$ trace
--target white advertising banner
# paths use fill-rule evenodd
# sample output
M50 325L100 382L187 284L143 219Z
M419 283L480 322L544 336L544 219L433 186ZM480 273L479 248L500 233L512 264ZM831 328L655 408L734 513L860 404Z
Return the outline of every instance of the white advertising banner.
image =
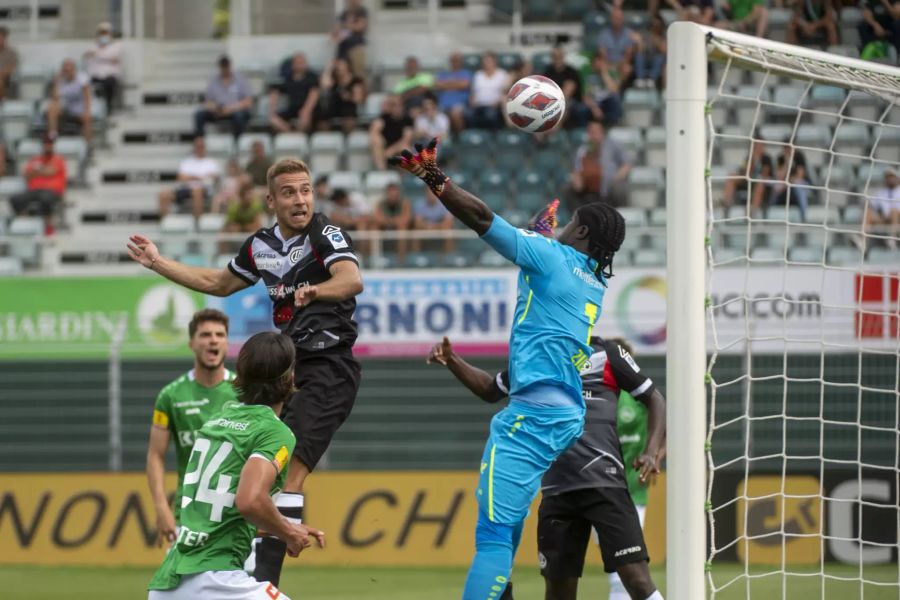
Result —
M776 268L752 267L715 269L710 281L707 348L722 353L743 353L748 339L754 352L854 352L861 349L896 350L900 341L898 310L898 274L886 272L863 276L854 271L805 267ZM359 326L359 338L354 351L361 356L422 356L446 334L463 354L505 355L515 306L517 270L513 269L449 269L445 270L364 270L365 291L359 296L355 318ZM607 337L626 337L640 353L664 353L666 349L666 304L667 282L665 269L618 269L609 285L594 333ZM263 287L255 286L228 299L210 302L224 309L232 319L231 337L239 343L254 332L271 327L271 305Z

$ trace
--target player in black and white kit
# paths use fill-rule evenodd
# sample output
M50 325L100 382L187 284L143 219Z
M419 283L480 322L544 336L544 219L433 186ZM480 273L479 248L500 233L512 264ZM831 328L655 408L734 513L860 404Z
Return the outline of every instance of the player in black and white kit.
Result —
M267 204L276 214L277 225L261 229L246 240L239 252L224 269L192 267L161 256L156 246L147 238L137 235L131 237L127 248L132 259L176 283L206 294L226 296L262 280L273 303L273 320L278 329L292 338L296 347L295 382L297 391L285 406L281 417L298 438L284 488L275 502L286 516L297 519L302 517L304 481L323 455L336 431L350 414L360 383L361 370L351 351L357 336L357 327L352 318L356 305L355 296L364 290L357 261L349 234L330 223L324 215L316 213L310 171L304 162L285 158L269 168ZM286 546L274 537L264 539L257 545L254 576L260 581L270 581L277 587Z
M658 473L665 442L665 399L626 350L615 341L592 337L590 342L593 352L581 373L586 408L584 432L576 444L558 458L542 478L542 498L539 510L538 546L541 569L546 588L545 600L575 600L592 528L596 530L605 570L618 573L631 598L641 600L663 600L650 576L647 551L637 511L627 489L621 450L616 428L616 415L619 392L623 389L648 406L648 441L643 453L634 463L642 482L648 482ZM428 362L442 363L472 392L486 402L495 403L507 396L509 384L508 370L493 376L467 362L454 352L447 337L430 352ZM504 599L511 600L511 585L509 593Z

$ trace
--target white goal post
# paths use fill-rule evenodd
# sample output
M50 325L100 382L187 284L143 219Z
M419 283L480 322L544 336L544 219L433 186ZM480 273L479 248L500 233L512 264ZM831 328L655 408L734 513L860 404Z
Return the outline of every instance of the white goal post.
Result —
M797 81L806 88L804 100L813 84L841 87L873 96L886 109L870 121L873 129L900 134L900 68L857 60L685 22L675 22L668 29L666 111L667 326L666 392L669 399L667 413L667 599L672 600L698 600L710 597L707 582L709 497L712 488L708 450L710 421L707 414L707 390L711 366L707 346L708 337L710 269L708 262L713 202L710 198L710 171L714 133L710 131L710 89L722 86L720 81L708 81L710 62L723 63L723 68L757 72L771 85L778 78ZM883 160L870 154L867 158L870 169L861 192L852 189L848 194L862 203L863 215L867 214L870 186L873 190L879 182L872 178L894 164L893 159ZM830 265L825 256L831 236L850 240L851 233L823 223L815 233L825 239L822 258L808 267L837 272L852 270ZM829 171L841 154L836 151L833 139L818 149L829 158L821 168L829 170L824 185L807 187L827 198L838 188ZM860 223L861 252L866 253L865 243L871 240L882 254L896 232L875 232L869 236ZM750 226L770 221L752 218L748 199L746 216L748 241L743 268L752 270ZM778 103L758 102L751 127L767 126L763 113ZM804 111L799 109L797 119L789 128L790 139L782 144L793 146ZM842 123L850 95L834 113L821 113ZM790 242L785 243L780 265L798 264L788 258ZM897 582L891 582L893 597L900 593L900 574ZM746 187L762 184L748 172ZM757 134L744 134L751 149ZM794 224L785 216L782 225L789 230ZM900 357L897 347L888 347L887 353ZM787 381L787 349L783 377ZM791 456L782 448L785 464ZM727 168L740 169L741 164L728 164ZM897 471L897 456L893 457L893 470ZM745 338L750 356L750 334ZM820 449L820 464L827 462ZM828 420L819 416L819 427ZM788 199L784 212L792 208ZM892 268L896 273L900 260Z

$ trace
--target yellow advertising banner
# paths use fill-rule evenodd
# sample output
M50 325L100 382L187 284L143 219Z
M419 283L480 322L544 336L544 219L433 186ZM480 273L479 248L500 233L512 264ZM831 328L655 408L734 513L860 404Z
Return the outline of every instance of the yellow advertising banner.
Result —
M739 540L737 550L739 560L757 564L779 564L786 558L792 564L820 564L822 545L821 487L817 477L810 475L789 475L783 478L777 475L753 475L739 483L736 490L737 504L736 534Z
M314 474L307 483L305 520L327 533L326 550L309 550L300 556L304 563L328 565L467 565L472 558L477 507L474 492L478 474L471 472L324 472ZM103 473L43 474L0 474L0 564L159 565L165 551L155 546L155 515L144 475ZM651 489L645 532L652 561L664 561L665 479L663 475ZM537 500L529 516L516 562L523 565L537 565L536 533ZM594 547L588 551L590 565L601 565L598 551ZM166 482L174 490L174 476Z

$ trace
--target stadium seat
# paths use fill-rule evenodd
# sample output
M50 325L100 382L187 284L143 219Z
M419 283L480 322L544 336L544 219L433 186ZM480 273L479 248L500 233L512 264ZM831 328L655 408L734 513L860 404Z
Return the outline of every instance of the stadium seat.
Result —
M560 18L564 20L581 20L584 15L594 8L595 4L592 0L562 0L560 8Z
M658 207L652 208L649 212L649 225L655 226L662 227L666 225L667 221L667 209L664 207Z
M10 247L10 256L20 259L23 264L30 266L35 266L40 262L42 244L41 240L45 227L43 219L36 217L15 217L10 223L8 235L12 240Z
M660 197L665 185L662 169L654 167L633 167L629 175L628 184L628 202L630 206L646 209L653 209L660 205Z
M610 139L616 142L627 150L636 161L638 155L643 147L642 130L640 127L613 127L608 130L607 135Z
M802 151L806 159L808 167L818 167L830 163L830 153L827 151L831 144L832 138L832 133L829 126L821 124L811 124L801 124L797 129L794 141L795 145L803 147Z
M26 182L24 178L15 176L8 176L0 178L0 199L7 199L13 195L26 191Z
M648 127L654 124L654 118L660 107L660 102L659 93L654 89L644 89L630 88L625 91L623 100L624 116L624 124L637 127Z
M209 263L208 258L209 254L197 253L189 253L178 256L177 260L182 263L190 266L201 267L207 267Z
M9 277L18 276L23 273L23 267L22 262L18 257L10 256L0 257L0 277Z
M519 130L511 129L499 131L495 137L496 143L496 151L494 155L497 167L506 172L513 174L524 167L527 157L527 151L530 146L527 139L528 134Z
M805 99L807 91L806 87L789 85L781 85L774 88L773 101L777 106L766 106L765 111L768 122L788 122L793 123L796 118L800 108Z
M492 249L483 251L478 260L479 266L486 267L508 267L509 263L505 258Z
M718 86L712 86L707 88L707 97L710 108L710 113L713 123L719 125L725 124L729 122L731 113L732 99L728 96L720 95ZM723 94L732 94L730 87L726 85Z
M503 213L507 206L509 183L505 174L499 171L487 169L482 172L479 183L479 196L492 210Z
M712 264L715 266L722 266L726 264L729 266L737 266L744 263L746 255L743 249L731 248L727 247L715 246L712 249Z
M813 114L812 118L814 122L834 125L836 116L839 114L847 92L842 88L824 85L814 85L811 91L808 105L811 109L831 114Z
M377 256L373 256L368 259L371 267L375 269L389 269L397 267L397 257L391 254L382 254Z
M525 20L536 21L545 21L555 19L557 10L557 4L556 0L525 0L523 4L523 15Z
M0 122L2 122L2 131L4 139L8 142L11 142L27 137L31 123L34 118L34 102L25 100L13 100L5 99L0 107Z
M521 170L517 176L517 192L514 197L513 204L516 209L524 211L530 215L541 209L549 202L553 199L549 190L546 178L538 171Z
M618 209L626 224L626 228L635 227L643 227L647 224L646 213L646 209L631 206L619 207Z
M729 126L721 129L716 136L714 144L718 148L719 156L719 163L728 167L732 171L738 170L741 166L746 164L750 153L751 142L744 127L736 126Z
M353 171L364 172L373 168L372 164L369 140L369 136L367 131L353 131L347 137L347 169Z
M305 160L309 152L309 143L308 136L304 133L280 133L275 136L273 146L274 160L278 160L289 157L301 158Z
M481 53L467 53L463 55L463 68L470 71L474 72L481 69L481 63L482 57Z
M764 111L757 100L767 101L771 98L768 93L768 88L764 88L754 85L740 85L736 90L736 97L733 101L733 108L737 125L743 126L745 135L750 135L752 126L760 124L765 121L763 114ZM760 113L757 119L757 110L759 107Z
M363 191L362 181L359 173L352 171L333 171L328 176L329 187L333 190L338 189L357 191Z
M753 261L760 262L784 262L785 258L785 251L783 248L759 246L751 248L750 257Z
M317 132L311 135L310 144L310 167L315 174L330 173L341 168L342 156L344 152L345 142L343 134L336 132Z
M67 176L67 180L82 182L84 167L87 156L87 144L84 138L80 136L64 136L58 138L55 145L55 151L64 158L66 164Z
M900 163L900 128L896 127L900 121L894 121L894 126L878 126L874 127L872 137L875 144L872 153L875 159L896 163Z
M194 232L195 226L195 219L192 215L182 214L169 214L162 218L160 222L161 245L164 253L171 255L182 255L188 253L188 236Z
M229 262L234 258L234 254L230 253L220 254L215 255L210 265L215 268L226 268Z
M198 241L200 248L200 252L203 257L204 264L201 266L207 266L210 257L214 256L218 250L219 244L218 235L224 228L226 220L226 215L221 213L207 213L200 216L197 221L197 229L200 234Z
M830 226L835 226L839 225L841 221L839 212L837 208L832 206L809 206L806 212L806 218L805 222L815 224L822 224Z
M799 246L790 248L788 252L788 260L792 262L807 263L823 263L824 255L822 248Z
M859 91L851 91L849 100L846 102L845 111L848 116L866 121L877 122L883 111L883 102L873 95Z
M250 158L252 143L259 141L263 143L266 155L272 155L272 140L269 134L263 133L245 133L238 139L238 154L242 165Z
M552 63L552 57L550 52L536 52L531 58L532 71L537 74L544 74L546 71Z
M46 95L48 83L53 79L54 73L44 65L32 64L27 61L25 61L20 64L17 75L18 77L19 98L23 100L32 101L43 99Z
M781 124L770 124L768 123L759 127L759 134L762 139L768 142L773 142L780 143L790 139L794 133L794 129L793 125Z
M414 252L406 254L403 266L409 268L426 268L436 266L439 261L439 257L437 253L421 252Z
M479 255L486 249L486 244L480 239L476 237L465 237L456 241L456 253L464 256L468 264L471 265L477 263Z
M863 219L864 211L863 207L857 204L853 204L845 207L843 211L843 216L842 221L847 224L857 224L862 223Z
M456 151L457 155L457 162L460 168L468 172L476 172L484 169L484 166L490 162L491 154L491 146L488 132L471 129L461 132L459 137Z
M364 185L364 190L367 195L371 196L381 194L389 183L401 183L401 179L400 174L395 171L371 171L366 174ZM421 181L413 177L401 178L407 180L417 183L417 190L421 188Z
M898 262L897 250L877 247L870 250L869 251L866 262L875 265L883 265L896 266Z
M636 267L654 267L665 266L666 262L666 256L664 252L656 249L643 248L632 251L632 264Z
M596 10L586 13L582 21L583 29L583 50L592 53L596 52L597 46L597 39L601 32L606 28L608 21L604 13Z
M858 248L846 246L829 247L827 258L827 264L841 266L852 266L862 264L862 253Z
M801 223L800 212L799 208L796 206L770 206L766 209L765 216L765 220L775 221L780 224L785 222L796 223Z
M664 127L653 127L647 129L645 133L645 143L644 147L645 165L652 167L664 167L666 163L666 132Z
M231 134L217 133L210 133L205 135L206 154L211 157L223 161L229 159L234 153L234 139Z
M449 268L466 268L473 265L473 261L466 255L458 252L440 253L437 258L436 266L439 266Z
M362 114L363 119L368 122L373 120L381 114L381 106L384 99L388 94L380 92L372 92L367 95Z
M798 228L799 234L796 239L802 242L802 246L819 249L820 251L823 247L827 246L831 237L827 231L821 228L813 227L806 227L802 228Z
M841 154L836 160L842 164L849 165L859 164L868 154L867 150L871 142L869 127L863 124L849 121L844 121L839 123L834 135L834 151Z
M500 52L496 54L497 62L499 67L507 71L512 71L520 67L524 60L524 58L522 54L518 52Z
M791 8L779 8L770 6L768 10L769 14L769 32L768 37L773 40L785 42L786 31L788 24L792 18L793 12Z

